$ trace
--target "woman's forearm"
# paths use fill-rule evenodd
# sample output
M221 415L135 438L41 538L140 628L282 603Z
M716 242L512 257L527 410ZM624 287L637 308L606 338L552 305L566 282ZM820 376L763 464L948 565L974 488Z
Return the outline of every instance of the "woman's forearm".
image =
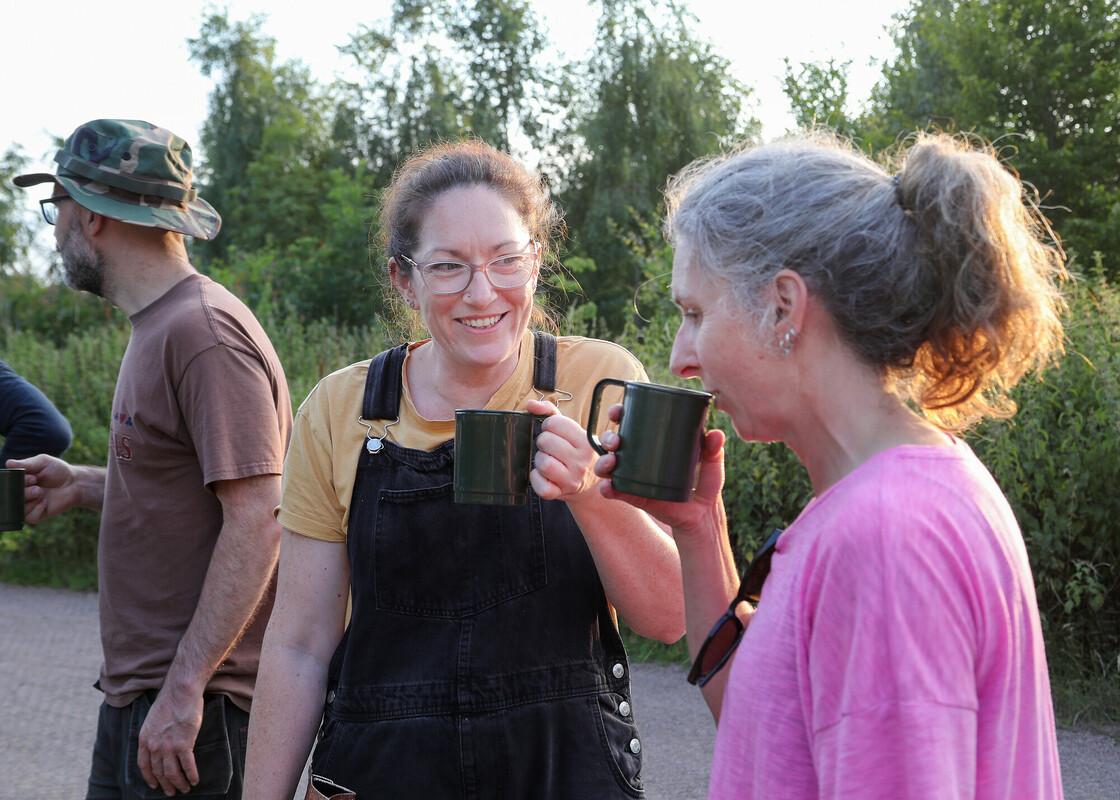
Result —
M276 603L264 638L250 722L243 800L290 798L294 792L322 715L329 663L341 637L348 594L349 574L344 543L316 540L285 530L282 536Z
M293 797L322 715L327 675L327 666L310 653L279 644L271 646L266 639L251 712L243 800L271 800Z
M576 502L569 501L569 507L588 544L607 597L630 627L640 635L667 643L678 641L684 632L685 619L679 557L672 538L647 514L621 502L606 500L592 489Z
M711 508L711 512L686 530L674 528L674 535L680 555L684 591L688 649L691 659L695 659L698 651L715 621L726 611L738 588L738 573L729 541L724 507L721 499ZM718 724L724 688L730 669L730 662L702 688L703 696Z

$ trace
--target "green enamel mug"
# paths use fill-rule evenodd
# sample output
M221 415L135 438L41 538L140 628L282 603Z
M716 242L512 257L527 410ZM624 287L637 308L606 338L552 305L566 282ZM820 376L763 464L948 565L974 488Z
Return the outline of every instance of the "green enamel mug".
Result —
M529 479L534 451L534 434L537 417L527 412L492 410L460 409L455 411L455 451L453 477L454 499L456 503L499 505L522 505L528 502Z
M20 530L24 525L24 499L25 469L0 469L0 531L7 531Z
M618 491L643 497L678 502L688 501L693 490L704 430L712 395L706 392L663 385L607 378L598 382L593 392L586 433L591 446L601 454L607 454L597 436L599 409L603 390L610 385L623 388L622 415L618 432L620 444L616 452L617 462L611 478L613 487Z

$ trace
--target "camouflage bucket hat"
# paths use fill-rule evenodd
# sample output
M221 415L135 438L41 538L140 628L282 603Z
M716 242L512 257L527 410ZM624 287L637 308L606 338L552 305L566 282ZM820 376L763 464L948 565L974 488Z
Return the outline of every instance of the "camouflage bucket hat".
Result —
M127 223L164 229L203 239L213 239L221 227L221 218L217 211L198 195L192 185L191 148L185 141L169 131L143 121L133 120L101 119L82 124L66 140L54 159L59 165L57 174L39 173L20 175L12 180L17 186L26 187L48 182L59 183L75 201L92 212Z

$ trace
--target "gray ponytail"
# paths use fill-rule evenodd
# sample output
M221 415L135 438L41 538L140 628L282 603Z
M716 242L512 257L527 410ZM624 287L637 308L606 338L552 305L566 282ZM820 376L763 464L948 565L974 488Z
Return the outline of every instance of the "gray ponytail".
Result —
M920 135L900 156L896 179L849 144L823 133L810 134L692 164L669 183L667 235L688 242L696 262L728 283L733 299L764 324L770 315L762 290L782 268L795 269L826 307L845 342L866 363L880 370L893 389L911 400L943 427L957 430L984 416L1007 416L1015 410L1006 393L1030 370L1043 367L1062 350L1061 300L1055 281L1064 274L1061 250L1044 242L1050 230L1025 197L1021 183L1002 167L991 151L945 135Z

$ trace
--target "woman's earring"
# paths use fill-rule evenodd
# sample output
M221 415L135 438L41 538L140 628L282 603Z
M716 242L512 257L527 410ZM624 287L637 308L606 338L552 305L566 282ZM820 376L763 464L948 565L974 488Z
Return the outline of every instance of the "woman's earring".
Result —
M779 348L783 356L789 356L792 352L797 333L795 328L790 327L784 334L779 341Z

